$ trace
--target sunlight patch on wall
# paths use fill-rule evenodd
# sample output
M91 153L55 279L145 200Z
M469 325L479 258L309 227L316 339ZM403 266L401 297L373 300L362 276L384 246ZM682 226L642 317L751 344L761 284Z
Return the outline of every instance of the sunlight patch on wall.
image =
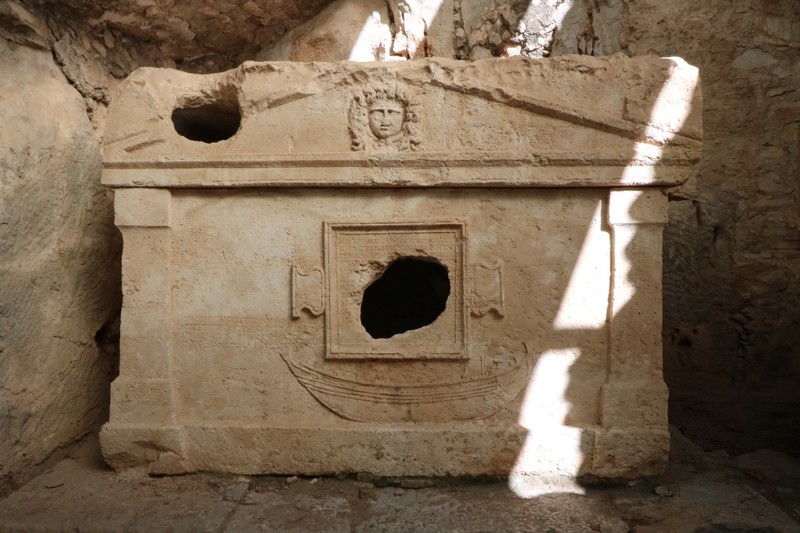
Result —
M548 8L553 10L550 14L552 18L548 22L560 30L564 20L573 6L573 0L564 0L559 3L559 0L530 0L527 8L524 14L520 19L520 24L517 31L524 31L524 22L533 19L540 19L544 18L542 10ZM541 7L543 3L547 8Z
M646 125L641 135L652 142L637 142L633 144L633 160L637 162L635 166L630 163L623 172L621 182L641 182L643 178L642 170L646 167L649 171L648 179L655 181L658 162L662 159L664 146L671 142L677 132L681 131L692 109L691 105L699 80L697 70L692 68L681 58L670 57L676 64L672 66L669 76L660 90L658 96L650 109L629 109L625 111L634 119L638 113L649 113Z
M371 15L366 20L355 42L348 58L349 60L360 62L383 61L391 59L390 55L392 42L391 30L389 28L389 21L383 21L381 13L377 11L373 11Z
M528 432L525 442L509 475L509 487L518 497L529 498L552 493L568 493L583 494L584 490L575 481L584 459L583 431L579 428L564 426L564 421L573 405L565 398L571 380L570 369L582 352L577 349L549 350L541 355L533 372L521 406L519 422Z
M554 324L555 330L584 329L600 329L605 325L607 316L607 304L609 296L610 262L611 247L609 234L602 230L603 206L599 201L592 217L580 251L568 284L561 300Z

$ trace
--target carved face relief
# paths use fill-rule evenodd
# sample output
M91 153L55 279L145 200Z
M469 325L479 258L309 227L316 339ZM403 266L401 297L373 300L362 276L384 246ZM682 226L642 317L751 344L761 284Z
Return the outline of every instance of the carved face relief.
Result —
M395 83L373 84L362 88L355 93L349 111L349 128L351 139L351 150L358 151L383 152L417 150L420 143L417 133L417 116L411 99L405 87Z
M385 140L393 137L401 133L405 118L405 110L401 102L390 100L380 100L373 103L369 108L368 113L369 127L372 132L377 138Z

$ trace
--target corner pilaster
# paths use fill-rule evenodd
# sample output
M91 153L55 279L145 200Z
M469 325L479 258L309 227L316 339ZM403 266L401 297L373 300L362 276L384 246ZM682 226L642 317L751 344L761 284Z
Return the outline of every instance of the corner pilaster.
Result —
M144 432L149 436L141 442L160 442L163 449L141 449L141 454L160 471L165 468L157 466L166 456L180 456L181 439L175 423L176 399L172 368L170 338L171 332L171 260L172 250L171 221L171 191L164 189L127 188L115 190L115 223L122 233L124 243L122 265L123 287L123 302L120 345L120 376L111 385L111 409L109 423L105 425L101 434L101 442L106 456L115 467L141 461L132 457L114 457L115 436L122 434L122 440L131 440L130 432ZM129 446L125 455L131 455Z
M609 344L607 380L601 391L601 429L597 432L594 459L594 470L597 475L620 477L660 473L667 460L669 448L669 436L667 424L667 407L668 391L663 380L661 336L662 306L662 256L652 252L661 250L663 229L667 221L667 197L660 189L614 189L609 192L608 209L608 223L611 232L612 260L608 326Z

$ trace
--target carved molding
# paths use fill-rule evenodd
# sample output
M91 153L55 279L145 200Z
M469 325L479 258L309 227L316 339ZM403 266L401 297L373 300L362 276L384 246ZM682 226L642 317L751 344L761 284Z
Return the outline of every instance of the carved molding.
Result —
M306 271L301 269L296 266L292 266L291 277L292 303L292 317L296 319L302 316L301 310L305 310L314 317L320 316L325 311L324 286L323 271L317 267Z
M442 223L326 224L325 239L325 253L328 294L326 338L326 357L348 359L461 359L467 357L466 307L464 294L465 226L459 222ZM370 337L360 322L358 313L364 289L378 277L391 262L402 257L425 258L438 262L447 268L450 278L450 292L445 311L432 325L379 341Z
M480 263L472 266L470 311L473 316L481 317L493 311L498 317L505 317L505 299L503 281L502 265L499 261L491 265Z

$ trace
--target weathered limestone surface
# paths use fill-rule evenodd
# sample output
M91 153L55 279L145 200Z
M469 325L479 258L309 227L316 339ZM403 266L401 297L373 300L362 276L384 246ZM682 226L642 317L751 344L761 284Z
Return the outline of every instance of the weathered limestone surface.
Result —
M249 63L226 73L202 76L160 69L139 69L124 83L110 110L105 138L104 183L115 188L116 224L124 234L121 371L112 388L111 417L101 434L104 458L117 469L141 465L156 473L218 470L248 473L290 472L308 474L361 471L382 475L513 475L519 489L536 476L638 476L659 472L667 458L666 390L661 373L661 232L666 220L666 188L686 181L700 152L702 131L697 70L679 60L614 57L534 61L522 58L465 63L446 59L361 65L356 63Z
M259 52L255 58L259 60L326 61L348 60L361 61L381 61L453 56L453 6L451 0L439 2L383 0L375 0L356 2L349 0L336 0L314 18L290 31L277 42Z
M0 135L0 325L0 481L2 487L25 481L24 471L47 457L52 451L96 427L107 416L108 382L113 376L114 362L106 351L119 298L118 237L111 219L111 204L100 182L101 153L86 115L82 98L67 82L48 52L10 45L0 39L0 115L3 125Z
M762 0L688 2L684 0L520 1L453 0L455 47L460 58L521 54L535 57L568 53L603 54L620 50L629 55L679 56L702 68L706 92L704 156L695 179L671 193L670 220L665 236L665 373L671 389L672 420L706 446L745 450L777 446L790 453L800 448L797 438L798 347L800 340L798 324L797 207L798 143L796 87L800 84L796 62L800 23L796 2L774 2ZM54 53L61 71L82 95L94 128L101 133L105 124L105 109L117 83L139 65L175 66L185 70L209 72L238 66L329 2L264 2L188 4L180 2L87 1L52 1L0 2L0 35L14 43ZM25 364L23 356L5 350L9 368ZM43 100L40 117L51 113ZM299 53L298 60L315 59Z
M200 67L209 60L213 65L237 63L252 57L257 50L273 42L291 28L303 22L318 12L327 2L323 0L263 0L195 2L177 2L170 0L139 1L135 0L72 0L53 2L46 0L33 0L25 3L34 9L50 15L57 19L78 23L80 40L96 41L93 46L105 59L124 65L131 62L131 56L147 64L151 61L170 61L185 65L190 69Z

